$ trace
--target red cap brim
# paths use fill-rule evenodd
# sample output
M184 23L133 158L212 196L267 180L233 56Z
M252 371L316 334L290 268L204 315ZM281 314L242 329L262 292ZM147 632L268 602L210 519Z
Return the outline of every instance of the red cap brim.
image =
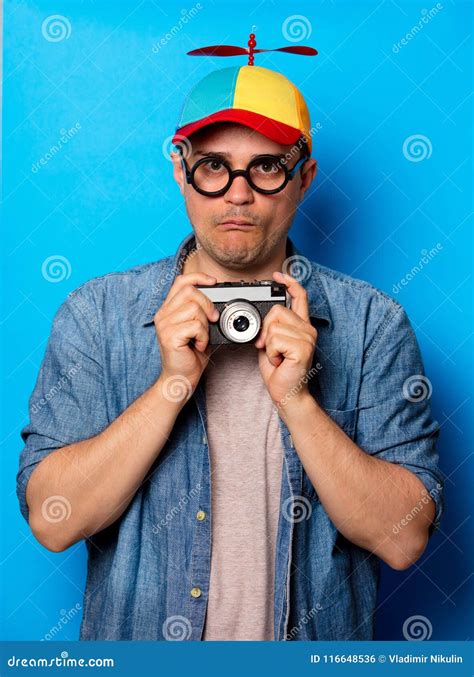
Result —
M177 144L183 137L187 138L193 133L201 129L210 124L218 122L233 122L238 123L250 128L272 140L283 145L290 145L295 143L303 134L300 130L292 127L259 114L240 109L228 109L219 111L206 117L177 129L172 140L172 144ZM310 139L307 139L308 147L311 148Z

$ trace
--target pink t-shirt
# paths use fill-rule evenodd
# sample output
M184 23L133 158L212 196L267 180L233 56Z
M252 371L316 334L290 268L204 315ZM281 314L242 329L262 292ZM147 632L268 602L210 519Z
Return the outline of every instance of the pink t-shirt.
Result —
M264 384L258 364L258 352L254 345L230 345L218 346L214 351L205 373L208 438L211 462L212 547L210 589L203 640L273 640L275 546L278 526L283 450L281 442L278 413Z

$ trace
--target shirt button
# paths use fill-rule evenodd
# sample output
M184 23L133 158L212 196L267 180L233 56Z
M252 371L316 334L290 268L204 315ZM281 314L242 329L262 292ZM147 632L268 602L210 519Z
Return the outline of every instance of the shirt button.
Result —
M201 596L201 589L198 587L193 587L191 591L191 595L195 598L197 598Z
M207 436L204 434L202 438L202 442L203 444L207 444Z
M199 510L196 515L197 520L202 521L206 518L206 514L204 511L200 510Z

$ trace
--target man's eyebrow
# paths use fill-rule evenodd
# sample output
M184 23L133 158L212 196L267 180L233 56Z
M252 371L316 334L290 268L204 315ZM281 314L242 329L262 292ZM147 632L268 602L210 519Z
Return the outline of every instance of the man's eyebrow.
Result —
M200 150L193 150L193 154L203 156L203 157L208 156L214 156L221 157L224 159L230 159L231 155L227 152L219 151L204 150L198 149ZM280 158L284 158L286 154L282 153L258 153L250 156L250 160L252 160L263 155L271 155Z

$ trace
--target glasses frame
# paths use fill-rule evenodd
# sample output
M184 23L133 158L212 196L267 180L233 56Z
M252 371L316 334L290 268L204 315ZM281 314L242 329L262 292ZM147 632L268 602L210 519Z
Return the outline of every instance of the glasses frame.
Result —
M197 161L190 169L183 155L182 147L178 147L181 157L181 161L185 174L187 183L192 185L195 190L202 195L209 197L216 197L224 195L229 189L237 176L244 176L252 189L262 194L269 195L275 194L281 192L294 177L307 160L311 158L306 154L289 170L285 163L281 165L285 173L285 179L281 187L269 190L262 189L255 185L250 175L250 171L253 166L260 164L262 160L281 161L281 157L269 154L263 154L255 158L248 164L246 169L242 169L232 170L230 164L219 156L210 154ZM194 177L197 169L203 164L213 158L218 159L226 168L229 174L229 179L226 185L220 190L211 192L202 190L195 182Z

